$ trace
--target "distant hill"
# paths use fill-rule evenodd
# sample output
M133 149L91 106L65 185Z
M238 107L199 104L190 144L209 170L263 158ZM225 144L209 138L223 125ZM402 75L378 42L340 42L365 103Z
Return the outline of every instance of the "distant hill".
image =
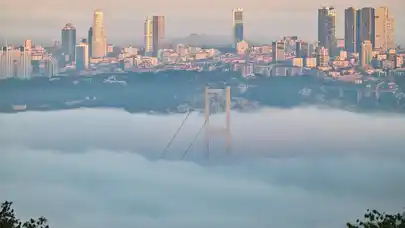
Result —
M231 46L232 41L230 37L222 36L216 36L204 34L192 34L188 36L181 38L177 38L167 39L173 44L183 44L193 46Z

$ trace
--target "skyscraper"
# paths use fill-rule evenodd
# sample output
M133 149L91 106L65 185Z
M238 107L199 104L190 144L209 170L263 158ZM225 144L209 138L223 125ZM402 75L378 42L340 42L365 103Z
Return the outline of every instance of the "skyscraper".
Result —
M87 41L88 43L88 57L91 58L92 58L92 43L93 35L93 31L92 27L90 27L88 33L88 37Z
M318 10L318 37L319 45L324 47L329 50L329 55L333 56L335 54L337 47L336 49L337 44L336 39L336 12L334 7L324 7Z
M159 49L161 49L161 47L165 37L165 20L164 16L149 16L146 20L144 26L144 36L145 54L151 56L157 57Z
M89 61L88 56L88 45L86 40L85 39L81 41L81 43L76 46L76 69L79 70L83 70L88 68Z
M374 18L375 16L375 12L374 8L368 7L365 8L359 9L357 12L357 21L358 25L357 32L358 37L357 40L357 51L360 52L361 50L362 43L367 40L371 42L374 48L375 38L375 22Z
M93 17L92 36L92 49L91 53L93 58L101 58L106 56L107 50L106 51L107 47L106 35L104 26L103 21L103 12L100 10L95 10Z
M145 19L144 30L144 39L145 55L148 56L152 56L153 52L153 17L147 17L146 21Z
M238 8L233 10L233 15L232 13L233 19L233 47L236 48L237 43L243 40L244 40L244 33L243 14L243 10L242 8Z
M375 34L374 43L373 47L378 50L385 51L387 50L388 33L387 29L388 21L388 8L386 7L377 7L379 8L375 8L374 13L375 11L374 20L374 30Z
M76 36L76 30L71 23L69 23L65 25L61 32L62 47L62 51L66 57L67 54L68 56L68 58L64 58L70 62L74 61L75 56Z
M155 57L157 57L159 49L160 49L165 36L165 20L164 16L153 16L152 22L153 24L152 31L153 51L152 55Z
M394 49L396 48L395 31L395 21L394 17L389 17L387 23L387 49Z
M345 36L344 40L345 44L345 49L349 52L357 52L357 9L353 8L354 7L350 7L345 10Z

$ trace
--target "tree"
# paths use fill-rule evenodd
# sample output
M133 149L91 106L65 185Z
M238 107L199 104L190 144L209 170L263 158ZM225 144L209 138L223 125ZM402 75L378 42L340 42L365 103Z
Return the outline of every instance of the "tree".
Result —
M355 224L347 223L347 227L350 228L405 228L405 213L401 215L400 213L392 215L391 214L381 213L376 210L367 210L364 216L364 220L362 221L358 219Z
M6 201L5 202L1 204L0 215L0 228L49 228L49 225L47 224L47 220L45 217L41 217L37 219L31 219L23 223L17 218L13 208L12 210L12 202Z

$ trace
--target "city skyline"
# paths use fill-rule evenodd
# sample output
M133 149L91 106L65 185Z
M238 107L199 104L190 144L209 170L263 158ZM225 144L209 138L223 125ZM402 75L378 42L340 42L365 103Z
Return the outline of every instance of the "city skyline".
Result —
M254 0L249 3L238 1L217 3L212 5L207 2L189 2L180 4L176 1L170 4L162 3L157 6L152 3L145 3L134 5L129 4L124 7L126 0L112 5L105 1L90 1L80 5L82 7L73 10L71 5L62 3L58 6L46 5L47 0L42 0L43 4L37 4L28 12L16 15L10 14L23 2L19 0L11 2L6 2L5 6L0 11L0 27L4 32L3 36L7 36L10 40L15 39L21 40L30 38L34 41L50 41L54 39L60 39L58 35L61 28L65 23L71 23L78 29L77 38L86 37L88 29L91 25L92 13L96 8L100 8L105 14L105 24L110 43L143 43L143 29L145 18L149 15L163 15L166 19L166 32L168 39L187 36L192 33L205 34L232 42L232 34L229 28L233 25L230 13L234 8L244 8L245 37L249 40L260 41L266 41L288 35L296 35L306 40L317 40L317 9L323 6L333 6L337 11L336 25L338 38L344 38L344 9L352 6L358 8L369 6L375 7L380 6L387 6L396 19L397 28L403 27L404 16L399 13L399 7L405 4L395 0L383 1L341 1L333 0L323 4L319 1L308 2L304 5L296 1L268 2L261 0ZM396 36L399 43L404 43L405 33L398 28ZM273 28L263 31L263 27ZM35 30L31 27L35 23ZM189 9L199 9L193 11Z

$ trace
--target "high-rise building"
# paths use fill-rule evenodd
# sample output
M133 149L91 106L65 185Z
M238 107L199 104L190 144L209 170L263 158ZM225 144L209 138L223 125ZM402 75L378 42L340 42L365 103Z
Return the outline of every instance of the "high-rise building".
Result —
M388 8L386 7L378 7L373 11L375 12L374 19L374 37L375 35L373 47L378 50L382 51L386 51L387 49L388 33L387 28L389 15L388 14Z
M345 36L344 40L345 44L345 49L349 52L353 53L358 51L357 48L357 9L353 8L354 7L350 7L345 10Z
M272 61L282 61L286 59L285 57L286 53L286 41L282 40L278 40L280 41L272 42Z
M148 16L144 24L144 37L145 55L157 57L159 49L161 49L165 36L165 20L164 16Z
M86 40L82 40L82 42L77 45L76 48L76 69L79 70L83 70L88 69L89 62L88 53L88 45Z
M243 22L244 18L243 14L243 10L242 8L238 8L233 10L233 15L232 13L233 21L233 47L236 48L237 43L243 40L244 40L244 24Z
M145 55L148 56L152 56L153 50L153 17L147 17L144 24L144 41Z
M31 77L32 71L31 54L30 50L25 49L23 46L16 48L6 46L1 48L0 53L0 78L2 79L14 77L20 79L28 79Z
M87 42L88 40L88 53L89 51L88 56L90 58L92 58L92 46L93 34L93 30L91 26L88 31L88 37Z
M389 17L387 24L387 49L394 49L396 48L395 31L395 21L394 17Z
M357 51L361 53L361 47L363 42L369 40L372 44L374 48L375 38L375 12L374 8L368 7L357 10L357 15Z
M161 49L162 44L164 40L165 34L165 20L164 16L153 16L152 23L153 24L152 29L152 39L153 47L152 56L157 57L159 49Z
M92 49L91 53L93 58L101 58L105 57L107 52L106 53L107 45L106 34L103 21L103 12L100 10L95 10L93 17L92 36Z
M64 58L69 62L75 61L74 60L75 56L76 36L76 30L71 23L67 23L63 28L61 32L62 47L62 51L66 57Z
M360 65L363 66L370 65L372 60L373 54L373 46L371 41L367 40L365 41L363 41L361 45L360 60Z
M324 7L318 10L318 37L319 45L324 47L329 50L329 54L333 56L335 54L336 50L336 12L334 7Z

